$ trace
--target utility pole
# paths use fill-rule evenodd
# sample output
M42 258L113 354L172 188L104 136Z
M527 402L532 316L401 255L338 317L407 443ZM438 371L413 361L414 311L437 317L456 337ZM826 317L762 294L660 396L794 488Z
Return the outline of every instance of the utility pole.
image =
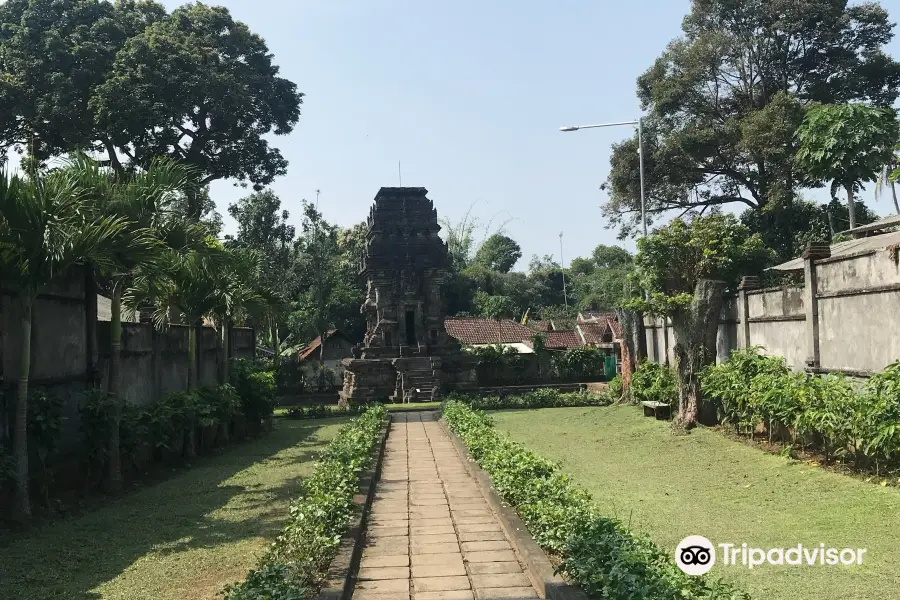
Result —
M566 311L568 313L567 293L566 288L565 276L564 269L563 246L562 242L563 234L562 230L559 234L560 244L560 255L561 263L560 263L562 278L564 298L564 302Z

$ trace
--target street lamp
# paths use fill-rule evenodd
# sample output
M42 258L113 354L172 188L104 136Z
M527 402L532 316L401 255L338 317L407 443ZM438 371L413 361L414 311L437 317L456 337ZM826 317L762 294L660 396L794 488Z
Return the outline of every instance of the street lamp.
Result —
M644 184L644 162L642 138L642 118L631 121L597 124L578 126L568 126L560 127L560 131L567 132L577 131L581 129L599 128L628 125L637 125L639 146L638 151L639 156L640 190L641 216L643 231L643 236L647 237L647 225L645 199Z

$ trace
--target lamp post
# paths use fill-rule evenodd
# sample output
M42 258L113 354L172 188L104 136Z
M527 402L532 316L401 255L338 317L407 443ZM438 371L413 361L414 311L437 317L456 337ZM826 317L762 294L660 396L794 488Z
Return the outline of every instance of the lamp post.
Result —
M577 131L581 129L599 128L630 125L637 125L639 146L638 150L639 158L640 186L641 219L642 223L643 237L647 237L647 226L645 196L644 185L644 159L642 139L642 119L629 121L605 123L579 126L569 126L561 127L560 131L566 132Z

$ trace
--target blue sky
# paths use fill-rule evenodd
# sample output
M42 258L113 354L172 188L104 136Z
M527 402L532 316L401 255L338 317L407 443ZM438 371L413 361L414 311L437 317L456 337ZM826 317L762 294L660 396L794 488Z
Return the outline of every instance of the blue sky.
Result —
M398 164L400 160L403 186L426 186L440 216L456 222L470 208L484 223L509 221L505 231L521 244L524 256L517 268L524 269L531 254L559 256L559 232L564 231L564 260L587 254L599 243L616 243L614 231L605 229L599 206L606 196L598 189L608 171L610 144L631 135L628 127L560 133L559 126L634 119L639 113L634 81L680 32L681 19L690 7L687 0L564 0L560 2L447 0L224 0L219 2L266 40L283 74L306 94L300 120L292 135L272 139L290 162L289 173L271 186L287 209L298 217L301 199L315 200L315 189L321 189L320 208L327 219L346 227L364 219L379 187L398 185ZM211 191L223 215L228 204L248 192L219 181ZM881 2L896 19L900 12L900 0ZM885 198L873 207L883 215L891 209ZM900 55L900 43L894 41L890 53ZM170 10L183 2L163 0ZM226 216L226 230L233 231L233 222Z

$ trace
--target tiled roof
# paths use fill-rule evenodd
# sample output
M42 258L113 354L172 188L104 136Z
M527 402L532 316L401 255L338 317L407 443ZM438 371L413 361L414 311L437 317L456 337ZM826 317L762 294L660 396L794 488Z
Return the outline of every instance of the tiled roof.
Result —
M585 323L606 321L608 319L616 319L616 312L588 310L579 312L577 319L579 323Z
M527 326L537 331L544 332L552 331L553 324L552 321L547 320L539 321L528 321Z
M578 326L578 330L581 334L583 340L586 345L594 345L606 343L603 338L609 331L610 326L608 320L607 322L597 323L580 323Z
M506 319L499 322L491 319L472 317L447 318L444 323L447 333L461 343L469 345L505 343L517 343L529 340L535 335L535 331L512 320Z
M305 347L300 350L298 354L298 360L303 361L311 357L319 348L321 344L321 336L319 336ZM332 329L327 332L326 339L330 338L336 334L343 336L339 331Z
M607 320L609 326L612 331L614 340L621 340L623 332L622 327L620 323L617 318L611 318Z
M564 349L579 348L583 346L581 339L577 332L572 329L567 331L555 331L546 333L546 342L545 347L548 349Z

